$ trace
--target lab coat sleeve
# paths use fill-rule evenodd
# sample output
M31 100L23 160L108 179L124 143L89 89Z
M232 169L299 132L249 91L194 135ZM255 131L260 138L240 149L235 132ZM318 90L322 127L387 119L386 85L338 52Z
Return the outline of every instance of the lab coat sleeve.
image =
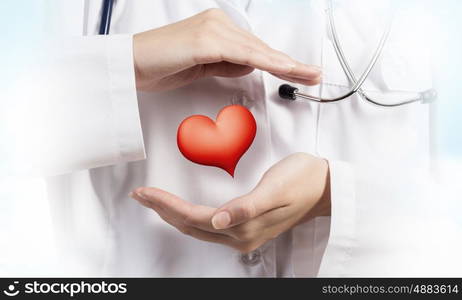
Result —
M18 80L18 86L12 89L15 93L13 97L18 108L14 113L12 120L16 120L15 134L19 136L19 140L13 145L13 149L18 150L13 157L15 171L46 175L55 175L85 169L144 159L145 154L136 93L132 47L132 36L125 35L62 38L42 42L35 51L38 60L27 74Z
M428 167L416 165L406 165L394 164L373 166L364 164L330 161L331 191L331 199L332 205L329 236L318 273L320 277L338 277L351 276L355 277L374 276L460 276L461 264L458 259L462 246L462 241L453 238L461 235L460 228L447 209L447 198L442 196L441 189L435 188L435 182Z
M349 258L351 251L355 244L356 234L356 218L357 210L355 190L355 179L356 181L355 171L352 165L346 162L340 161L329 161L330 184L331 194L331 208L330 229L328 241L324 254L319 276L323 276L322 270L326 268L330 272L338 274L340 276L345 273L345 263Z

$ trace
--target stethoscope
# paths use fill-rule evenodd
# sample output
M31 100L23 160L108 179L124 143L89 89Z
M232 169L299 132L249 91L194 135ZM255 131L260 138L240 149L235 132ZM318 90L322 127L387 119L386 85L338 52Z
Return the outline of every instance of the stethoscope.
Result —
M392 18L390 16L389 20L371 59L361 76L357 79L346 58L342 47L340 43L334 20L332 0L328 0L328 4L327 13L329 21L330 32L332 36L334 49L342 68L349 80L352 86L348 92L340 96L332 98L326 98L314 96L300 92L299 89L288 84L284 84L280 86L278 91L281 98L294 101L300 99L322 103L332 103L344 100L357 93L362 98L370 103L384 107L395 107L418 102L423 103L431 103L437 96L436 90L431 89L418 93L414 96L391 104L387 103L372 98L361 88L368 77L383 52L384 47L391 31ZM109 34L110 29L112 12L114 0L104 0L103 5L99 30L99 34L104 35Z

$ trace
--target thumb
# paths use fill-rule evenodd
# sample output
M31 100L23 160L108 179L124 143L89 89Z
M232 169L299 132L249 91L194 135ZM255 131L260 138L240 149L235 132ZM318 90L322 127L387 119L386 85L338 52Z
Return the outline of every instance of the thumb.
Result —
M228 202L217 210L213 216L211 221L214 228L217 229L225 229L248 221L264 213L278 207L270 197L264 197L259 193L253 192L234 199Z

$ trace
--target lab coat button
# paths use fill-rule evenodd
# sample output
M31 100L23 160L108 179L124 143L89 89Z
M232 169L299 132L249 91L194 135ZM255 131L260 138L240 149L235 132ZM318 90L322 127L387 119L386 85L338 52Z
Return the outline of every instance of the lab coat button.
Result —
M253 266L259 264L261 261L261 255L260 251L256 250L249 253L241 255L241 261L244 265Z
M253 107L255 103L254 102L245 91L237 91L232 97L230 102L234 105L241 105L249 109Z

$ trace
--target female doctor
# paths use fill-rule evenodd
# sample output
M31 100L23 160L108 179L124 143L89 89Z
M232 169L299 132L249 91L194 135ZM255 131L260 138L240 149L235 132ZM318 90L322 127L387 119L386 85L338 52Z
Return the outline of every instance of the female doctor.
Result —
M342 70L334 51L326 13L327 1L319 0L272 2L244 0L150 1L118 1L113 7L110 36L98 35L102 1L53 2L48 25L56 32L50 43L47 65L40 70L47 83L45 115L46 124L44 165L48 174L48 193L65 275L119 276L420 276L432 271L422 240L426 220L416 207L426 207L416 192L420 178L429 170L429 104L416 103L390 108L370 104L356 94L343 101L328 104L280 99L276 92L279 85L288 81L295 83L299 90L316 96L333 97L348 92L350 83ZM197 113L214 118L220 109L231 104L246 105L257 121L257 136L238 164L233 178L221 169L193 164L182 156L176 144L177 127L186 118ZM388 93L399 98L431 88L428 64L419 34L409 35L400 27L392 32L380 59L363 86L363 90L380 97ZM383 13L387 6L380 1L334 1L335 17L341 41L353 70L359 74L367 65L385 25Z

